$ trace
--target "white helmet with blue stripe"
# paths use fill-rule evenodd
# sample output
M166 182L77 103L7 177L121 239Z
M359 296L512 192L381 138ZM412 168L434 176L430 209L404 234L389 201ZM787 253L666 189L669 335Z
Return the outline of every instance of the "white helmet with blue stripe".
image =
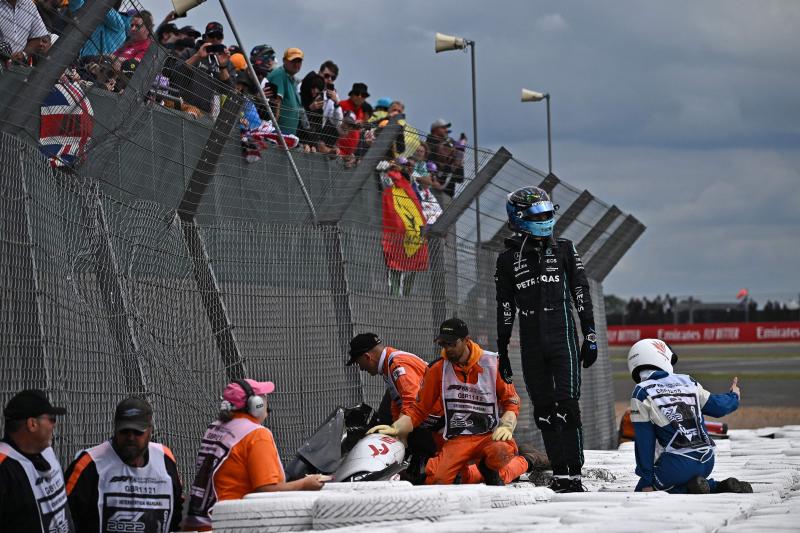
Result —
M517 233L522 233L541 238L552 236L555 223L554 214L558 206L554 206L546 191L538 187L530 186L513 191L507 197L507 202L506 206L510 228Z

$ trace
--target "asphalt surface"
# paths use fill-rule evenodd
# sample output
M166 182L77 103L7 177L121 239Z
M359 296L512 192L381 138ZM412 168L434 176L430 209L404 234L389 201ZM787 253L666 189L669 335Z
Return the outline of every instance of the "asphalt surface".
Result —
M739 385L749 406L800 406L800 344L790 343L777 343L764 345L678 345L674 347L679 358L675 371L690 374L711 392L723 392L729 389L733 376L739 376ZM626 362L627 348L611 347L610 354L614 375L615 401L628 401L634 385L628 374Z

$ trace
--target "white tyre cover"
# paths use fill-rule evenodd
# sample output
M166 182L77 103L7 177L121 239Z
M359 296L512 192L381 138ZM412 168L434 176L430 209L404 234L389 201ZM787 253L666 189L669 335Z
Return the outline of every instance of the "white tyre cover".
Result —
M396 494L346 494L331 494L315 501L313 511L313 528L317 530L388 521L421 520L434 521L447 514L451 511L447 501L441 494L429 491L419 494L404 491Z
M299 531L311 529L313 524L312 515L312 510L317 493L304 493L301 497L294 493L292 497L257 498L243 500L233 500L220 502L215 505L212 514L212 524L215 532L224 533L237 533L242 530L251 533L262 532Z
M323 487L322 491L368 491L387 490L391 491L399 489L404 489L411 488L414 486L408 481L399 480L397 481L388 481L346 482L327 482Z

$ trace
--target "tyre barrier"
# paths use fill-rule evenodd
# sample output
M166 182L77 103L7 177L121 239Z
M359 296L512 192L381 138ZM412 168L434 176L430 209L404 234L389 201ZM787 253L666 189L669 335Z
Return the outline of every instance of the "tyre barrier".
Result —
M257 497L240 500L221 501L214 506L212 517L213 532L218 533L269 533L289 531L304 531L312 529L313 525L312 517L314 504L317 499L317 493L308 492L300 493L262 493Z
M332 494L326 497L317 499L313 506L313 530L323 530L381 522L395 522L409 520L434 521L452 512L446 498L442 494L424 492L420 493L408 492L400 492L393 494L378 494L350 493Z

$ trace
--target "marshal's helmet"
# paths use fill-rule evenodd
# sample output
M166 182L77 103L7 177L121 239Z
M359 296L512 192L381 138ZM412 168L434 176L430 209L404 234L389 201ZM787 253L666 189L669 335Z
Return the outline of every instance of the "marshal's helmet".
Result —
M662 370L673 374L673 365L677 364L678 358L669 345L663 341L658 339L642 339L634 344L629 351L627 359L628 368L634 381L640 383L640 378L639 373L643 370Z
M547 192L538 187L530 186L513 191L507 197L507 202L506 206L509 226L513 231L530 235L534 237L548 237L552 235L555 223L554 214L558 207L553 204Z

